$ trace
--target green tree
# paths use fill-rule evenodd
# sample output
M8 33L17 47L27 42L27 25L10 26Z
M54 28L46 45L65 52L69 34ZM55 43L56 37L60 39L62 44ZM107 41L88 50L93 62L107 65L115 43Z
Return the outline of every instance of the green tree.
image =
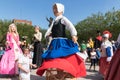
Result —
M113 35L111 39L112 39L116 40L118 36L120 28L120 12L119 10L115 11L114 7L112 10L107 12L104 14L103 14L99 12L97 14L93 14L82 21L81 21L76 25L75 26L78 32L79 42L81 42L83 40L87 41L89 38L89 37L93 37L93 39L95 38L97 30L100 30L102 32L105 30L109 30L112 34Z

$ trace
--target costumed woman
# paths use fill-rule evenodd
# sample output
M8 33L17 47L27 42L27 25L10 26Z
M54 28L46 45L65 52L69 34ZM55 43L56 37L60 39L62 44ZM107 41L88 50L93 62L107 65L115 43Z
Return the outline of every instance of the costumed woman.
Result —
M63 80L64 80L66 76L67 77L68 74L71 75L71 80L76 80L77 77L81 77L86 76L86 70L83 58L82 58L78 55L75 53L79 52L77 41L77 32L75 28L71 22L64 16L63 17L64 9L64 5L60 3L55 3L53 6L53 10L54 14L56 17L55 19L48 30L47 31L45 36L49 36L51 34L53 39L52 40L49 46L47 51L44 53L43 53L42 57L45 59L42 65L38 68L37 73L38 75L42 76L44 72L48 70L49 73L50 70L48 69L56 69L58 71L56 75L51 77L54 77L51 79L47 78L47 80L56 80L57 78ZM67 39L66 36L65 29L69 30L71 34L72 40ZM50 73L51 75L51 72Z
M32 63L38 67L41 65L43 60L41 56L43 52L42 46L41 43L42 37L42 33L40 31L40 27L39 26L35 26L35 29L34 29L36 33L34 35L34 49L33 62Z
M4 74L13 75L18 74L17 63L18 59L20 54L22 54L22 51L20 47L21 42L19 40L19 33L17 32L17 28L15 24L13 23L9 25L9 27L6 38L7 42L6 40L6 49L4 54L0 62L0 74Z
M103 32L103 36L102 40L103 38L101 46L101 52L100 63L99 67L100 65L99 71L103 77L104 78L108 70L110 63L111 60L113 55L113 53L112 44L109 40L110 37L111 39L112 35L109 31L105 31Z
M106 77L105 75L105 80L120 80L120 33L117 40L117 51L115 52L113 57L110 63L110 64Z

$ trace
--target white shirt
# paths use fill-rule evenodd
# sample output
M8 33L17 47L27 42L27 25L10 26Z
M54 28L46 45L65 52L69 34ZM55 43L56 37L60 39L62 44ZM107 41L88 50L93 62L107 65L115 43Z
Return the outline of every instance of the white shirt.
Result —
M91 52L90 55L91 55L91 59L96 59L96 54L97 56L96 52Z
M38 33L34 34L35 38L39 41L43 40L42 39L42 33L40 32L36 32Z
M108 40L104 42L102 42L101 47L102 52L101 57L107 57L106 53L106 49L107 47L111 47L111 56L113 56L113 51L111 42Z
M52 23L50 27L45 34L45 37L49 35L50 35L53 25L53 24L55 21L59 21L61 18L61 23L65 25L67 30L69 30L71 34L71 36L77 36L77 32L74 26L65 16L61 15L59 16L56 17L56 18Z
M21 64L24 69L29 70L30 70L30 60L28 56L22 55L21 55L18 60L18 64ZM26 78L24 79L30 80L30 73L31 72L27 73L20 69L20 77L22 78Z
M109 40L104 41L106 42L102 42L101 46L102 54L101 52L101 57L106 57L108 58L107 59L107 61L111 61L113 55L113 51L112 44ZM111 57L108 57L107 56L106 51L107 46L108 47L111 47Z

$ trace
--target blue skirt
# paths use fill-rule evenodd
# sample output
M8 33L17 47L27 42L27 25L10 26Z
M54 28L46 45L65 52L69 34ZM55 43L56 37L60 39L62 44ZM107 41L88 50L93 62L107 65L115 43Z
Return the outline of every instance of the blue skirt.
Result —
M80 52L78 48L78 45L71 40L70 40L66 38L57 38L52 40L50 46L49 44L48 50L44 53L42 54L42 58L47 58L48 59L61 57L65 57L76 53L76 52Z

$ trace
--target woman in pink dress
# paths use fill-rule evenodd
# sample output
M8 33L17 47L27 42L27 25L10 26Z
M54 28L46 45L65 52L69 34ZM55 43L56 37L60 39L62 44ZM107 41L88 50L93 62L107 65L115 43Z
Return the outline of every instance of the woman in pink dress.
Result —
M16 66L18 58L20 53L22 53L21 49L20 48L19 34L18 34L16 25L12 23L12 24L9 25L9 27L6 38L6 48L5 53L2 58L0 62L0 74L8 74L12 75L17 74L17 66Z

